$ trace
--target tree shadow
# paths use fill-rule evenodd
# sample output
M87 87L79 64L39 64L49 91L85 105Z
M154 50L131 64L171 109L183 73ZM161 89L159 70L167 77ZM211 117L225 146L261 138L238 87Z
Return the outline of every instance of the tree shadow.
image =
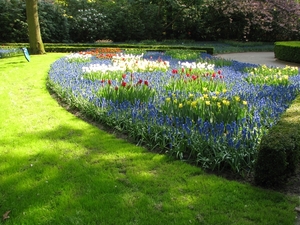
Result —
M199 221L199 213L204 208L209 208L217 213L239 210L240 204L252 204L256 201L266 198L266 211L270 202L275 204L286 201L283 195L269 196L267 191L261 191L257 188L225 180L216 176L207 175L199 168L171 159L166 156L148 152L125 141L91 126L80 129L65 125L60 125L50 130L16 134L16 140L0 139L0 143L7 151L2 153L0 170L1 178L0 194L1 204L1 210L12 210L11 217L8 222L21 221L33 224L151 224L181 224L189 218L196 225ZM228 209L228 201L241 202ZM27 152L23 154L18 154L14 152L15 147ZM211 215L200 215L204 218L212 218ZM234 218L228 218L229 222ZM207 210L202 211L207 214Z

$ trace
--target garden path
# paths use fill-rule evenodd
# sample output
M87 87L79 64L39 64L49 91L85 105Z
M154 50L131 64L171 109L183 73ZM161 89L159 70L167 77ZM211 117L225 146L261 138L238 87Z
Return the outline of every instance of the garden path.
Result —
M300 68L300 64L296 63L288 62L279 60L275 58L274 52L245 52L241 53L236 53L220 54L214 55L225 59L237 60L236 61L249 63L258 64L264 64L268 66L283 67L287 66L285 65L291 66L295 66L299 68Z

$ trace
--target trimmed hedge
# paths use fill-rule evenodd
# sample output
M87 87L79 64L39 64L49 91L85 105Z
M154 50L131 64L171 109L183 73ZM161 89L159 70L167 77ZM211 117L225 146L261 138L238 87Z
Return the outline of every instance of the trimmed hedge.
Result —
M279 122L269 130L268 134L262 137L257 160L255 167L255 173L254 178L255 182L258 186L269 187L283 187L289 176L293 175L295 172L300 160L300 94L294 101L290 108L283 114Z
M300 41L290 41L288 42L275 42L274 52L275 54L275 58L282 60L291 62L300 63Z
M151 44L153 45L139 44L109 44L104 43L98 44L58 44L44 43L44 45L46 52L74 52L83 51L88 49L99 48L120 48L124 49L125 48L141 48L147 50L165 50L172 49L191 50L195 50L207 53L213 55L214 53L214 47L191 46L179 45L159 45ZM18 48L23 47L29 47L29 43L6 43L2 45Z

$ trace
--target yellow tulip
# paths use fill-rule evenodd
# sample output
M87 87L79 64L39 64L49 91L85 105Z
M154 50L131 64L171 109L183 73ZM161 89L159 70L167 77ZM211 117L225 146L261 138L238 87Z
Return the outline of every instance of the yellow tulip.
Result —
M240 101L240 97L238 96L236 96L234 97L236 101Z
M193 101L191 104L192 107L196 107L197 103L197 101Z

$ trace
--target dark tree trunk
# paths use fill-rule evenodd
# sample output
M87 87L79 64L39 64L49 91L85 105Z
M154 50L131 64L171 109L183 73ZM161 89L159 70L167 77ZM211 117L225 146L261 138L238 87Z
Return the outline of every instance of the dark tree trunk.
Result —
M33 54L44 54L45 52L44 46L41 35L39 22L38 11L38 0L26 0L26 11L28 27L29 38L30 46L30 53Z

